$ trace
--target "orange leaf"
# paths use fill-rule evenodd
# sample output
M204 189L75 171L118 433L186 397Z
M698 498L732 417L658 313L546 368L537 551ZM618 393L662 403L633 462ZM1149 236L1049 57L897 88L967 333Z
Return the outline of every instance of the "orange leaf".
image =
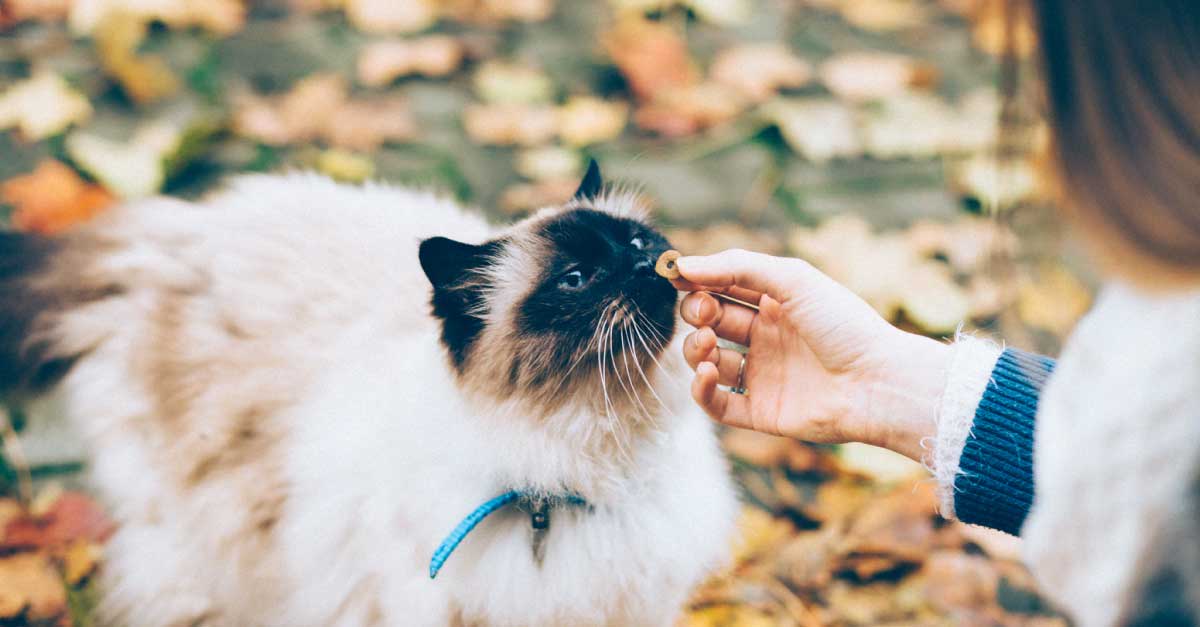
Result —
M686 42L676 30L664 24L637 19L627 19L620 22L616 28L604 36L603 42L608 52L626 79L637 98L642 101L651 101L664 90L689 87L697 82L698 74L690 58Z
M13 227L19 230L49 234L59 233L76 224L88 220L114 201L113 197L101 187L84 181L72 169L57 161L50 159L44 161L31 173L11 179L0 185L0 200L17 208L12 217Z

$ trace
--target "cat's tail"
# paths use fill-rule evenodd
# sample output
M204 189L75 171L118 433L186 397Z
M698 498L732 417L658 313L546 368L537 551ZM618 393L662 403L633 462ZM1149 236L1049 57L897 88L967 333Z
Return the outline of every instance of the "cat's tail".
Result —
M78 301L79 291L72 288L68 259L61 254L69 244L68 240L30 234L0 231L0 396L39 392L49 387L65 374L77 355L64 353L53 336L52 322L58 314Z

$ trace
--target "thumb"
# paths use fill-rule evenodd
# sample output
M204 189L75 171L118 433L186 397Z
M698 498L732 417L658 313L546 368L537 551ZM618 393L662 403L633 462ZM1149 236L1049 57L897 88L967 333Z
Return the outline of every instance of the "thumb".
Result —
M732 249L711 255L680 257L676 263L681 276L689 282L706 287L738 287L766 294L777 300L782 301L804 289L804 285L811 281L813 274L820 274L807 263L797 259L779 257L737 249Z

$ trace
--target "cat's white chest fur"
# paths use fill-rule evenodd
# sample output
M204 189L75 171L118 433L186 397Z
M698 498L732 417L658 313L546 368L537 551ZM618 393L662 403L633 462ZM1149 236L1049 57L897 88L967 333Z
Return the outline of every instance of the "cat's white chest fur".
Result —
M492 232L481 220L429 195L382 187L348 188L312 176L246 178L198 208L162 198L122 208L95 227L97 233L122 244L94 258L92 271L121 277L122 295L63 314L55 330L64 345L91 347L59 388L75 421L90 442L94 480L122 525L108 548L101 615L115 625L405 626L670 625L690 590L724 561L738 507L711 424L690 401L678 346L669 346L648 381L656 390L654 426L605 447L603 418L567 409L534 420L517 405L464 397L424 301L429 285L415 264L418 239L442 233L484 239ZM439 543L473 508L507 490L558 486L582 493L589 506L553 510L540 562L534 558L529 515L510 507L486 518L453 554L435 580L428 576L430 557Z

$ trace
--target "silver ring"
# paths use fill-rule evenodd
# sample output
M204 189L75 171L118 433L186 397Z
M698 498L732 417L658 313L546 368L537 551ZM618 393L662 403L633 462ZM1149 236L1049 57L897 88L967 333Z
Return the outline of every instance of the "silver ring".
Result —
M744 385L744 379L747 359L743 353L739 367L737 377L737 384L729 390L736 394L745 395L747 391Z

